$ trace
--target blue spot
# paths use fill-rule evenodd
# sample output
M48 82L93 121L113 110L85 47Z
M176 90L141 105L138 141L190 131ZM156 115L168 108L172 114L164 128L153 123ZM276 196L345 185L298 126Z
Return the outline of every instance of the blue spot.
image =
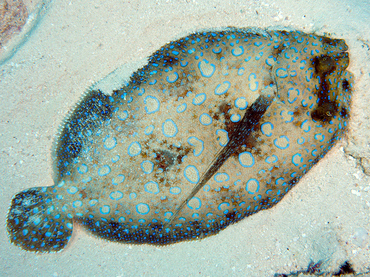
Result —
M146 160L141 163L141 167L142 171L146 174L149 174L153 172L154 164L153 162Z
M167 119L162 125L162 132L164 136L169 137L175 137L178 132L178 130L177 126L173 120L171 119Z
M184 172L184 176L190 183L195 184L199 182L199 172L197 168L193 165L189 165L185 168Z
M268 137L272 136L272 131L274 128L273 124L270 122L266 122L261 125L261 129L262 133Z
M176 195L181 193L181 188L177 186L173 187L171 187L169 191L171 192L169 193Z
M260 187L259 185L259 181L257 179L253 178L251 178L246 184L246 191L250 194L254 194L258 192Z
M82 165L77 168L77 169L80 174L83 174L87 172L88 170L88 169L87 165L83 164L80 164Z
M149 193L156 194L160 193L159 192L159 187L157 182L153 181L148 181L150 182L147 182L144 186L145 191Z
M105 166L100 167L98 171L98 175L101 176L105 176L109 174L111 170L109 166L107 165L103 165Z
M113 200L119 200L123 198L123 193L120 191L115 191L110 193L110 198Z
M200 93L196 95L193 99L192 104L195 105L200 105L204 103L206 99L207 98L205 93Z
M187 107L187 105L188 104L184 103L178 106L177 107L176 111L179 113L181 113L185 111Z
M145 112L146 110L147 114L152 114L158 111L159 111L160 107L160 102L156 97L152 96L148 95L150 96L146 96L144 100L145 108Z
M109 205L105 205L101 207L100 208L100 213L103 214L109 214L110 212L110 206Z
M179 76L177 72L173 72L171 76L167 76L166 78L167 82L172 83L176 82L177 81Z
M125 180L125 176L122 174L120 174L118 175L112 179L112 183L113 185L117 185L121 183Z
M206 113L202 113L204 114L200 115L199 120L201 124L207 126L211 124L212 123L212 119L211 116Z
M232 51L231 51L234 56L239 56L243 54L244 54L244 50L243 46L239 46L239 49L235 50L237 49L232 49Z
M136 156L140 154L142 149L141 150L141 146L139 142L135 141L136 142L132 142L128 147L128 155L132 157Z
M204 142L196 137L194 136L190 137L189 137L187 141L190 145L195 146L195 149L193 151L194 156L196 156L196 157L201 155L204 149Z
M150 210L150 209L149 205L148 205L144 203L140 203L136 205L136 210L139 214L144 215L148 214Z
M217 173L216 175L215 173L214 180L218 183L220 183L225 182L229 180L229 175L225 173Z
M255 160L252 154L253 153L247 152L243 152L239 154L239 163L244 167L251 167L255 164Z
M154 125L150 125L146 127L144 132L147 136L148 135L152 134L154 129Z
M275 139L274 141L274 145L278 148L283 150L288 148L289 146L289 140L287 136L280 136L279 139Z
M295 154L292 157L292 162L295 166L299 166L303 161L302 155L299 153Z
M218 84L215 89L215 91L214 91L216 95L221 95L226 93L230 87L231 85L229 81L225 81L221 84Z
M288 71L284 68L278 68L277 70L276 68L276 73L277 77L284 78L288 77L288 74L286 72Z
M214 74L216 67L214 64L209 63L209 61L205 59L202 59L204 60L198 63L198 67L202 76L207 78L212 77L213 73Z

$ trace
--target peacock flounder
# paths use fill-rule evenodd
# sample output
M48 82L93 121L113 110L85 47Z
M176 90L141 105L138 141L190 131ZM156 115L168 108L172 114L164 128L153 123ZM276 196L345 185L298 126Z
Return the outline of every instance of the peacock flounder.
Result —
M149 57L148 63L133 74L128 84L108 95L96 89L89 90L63 124L54 150L55 186L29 188L13 197L7 219L7 228L11 242L26 250L40 252L59 251L65 247L71 236L74 222L78 222L98 237L113 241L162 245L209 236L246 217L277 204L308 170L319 161L345 132L349 116L352 82L353 76L346 69L349 63L348 48L343 40L295 31L257 31L230 28L224 30L195 33L165 45Z

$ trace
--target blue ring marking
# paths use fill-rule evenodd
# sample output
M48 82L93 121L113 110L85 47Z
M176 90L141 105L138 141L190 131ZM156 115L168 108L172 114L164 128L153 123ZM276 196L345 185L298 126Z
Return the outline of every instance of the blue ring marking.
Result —
M281 78L285 78L288 77L287 70L283 68L280 68L276 69L276 76Z
M245 70L245 68L244 67L240 67L238 70L237 74L240 76L242 76L244 74Z
M116 177L112 178L112 183L113 185L117 185L121 183L125 180L125 176L122 174L118 174Z
M107 165L105 165L103 166L98 169L98 175L100 176L104 176L108 175L111 171L111 168Z
M110 212L110 206L108 205L103 205L104 206L100 207L100 210L99 208L101 214L109 214Z
M275 155L270 155L272 156L268 156L265 160L266 162L270 164L275 163L278 161L278 157Z
M91 206L95 206L98 202L98 200L97 199L93 199L89 201L89 205Z
M67 189L67 192L70 194L76 194L74 193L78 192L78 188L74 186L71 186L71 187Z
M261 130L262 134L268 136L266 137L271 137L272 135L272 130L274 129L274 125L270 122L266 122L261 125Z
M125 217L121 216L118 220L118 222L122 223L125 222L126 218L125 220Z
M78 172L81 174L83 174L87 172L88 170L88 168L86 164L81 164L81 166L77 167ZM62 186L58 184L58 187Z
M287 136L280 136L279 139L284 139L286 143L285 147L283 144L282 146L278 145L278 139L275 139L274 141L274 145L278 148L283 150L288 148L289 146L289 140Z
M238 158L239 160L240 165L244 167L250 168L250 167L254 166L255 162L255 160L253 156L250 152L243 152L241 153L240 153ZM250 159L252 160L247 163L249 164L244 164L242 160L243 159Z
M109 196L112 200L117 200L115 201L122 199L123 197L123 193L120 191L115 191L111 192Z
M246 184L246 189L245 187L246 191L250 194L253 194L258 193L260 188L259 181L257 179L253 178L251 178L251 180L250 178ZM255 190L253 192L251 186L256 186Z
M153 85L157 83L157 79L152 80L154 81L149 82L149 85Z
M169 189L170 193L176 195L181 193L181 188L177 186L173 187L172 187Z
M235 48L237 49L234 48L231 50L232 54L237 57L238 56L242 56L240 55L244 54L244 50L243 46L239 46L239 49ZM240 52L238 53L235 52Z
M142 214L140 215L145 215L149 213L150 209L149 205L144 203L140 203L136 205L136 209L137 213Z
M305 143L305 138L303 137L299 138L298 137L297 142L300 146L301 145Z
M154 163L148 160L146 160L141 163L141 167L142 171L146 174L149 174L153 172L154 167ZM146 168L149 170L144 169Z
M218 183L220 183L228 181L230 177L229 176L227 173L216 173L214 176L214 180Z
M209 126L211 123L212 125L212 117L206 113L202 113L204 114L200 115L199 120L202 125Z
M177 125L175 123L172 119L166 119L164 123L162 125L162 132L165 137L175 137L177 135L178 131ZM167 128L171 128L171 133L167 134L165 131L166 126Z
M255 80L257 80L257 75L255 73L251 73L248 77L249 84L248 85L249 89L254 92L255 91L257 91L259 86L259 82ZM252 80L253 78L253 82ZM254 83L251 83L252 82ZM256 87L253 87L254 86Z
M262 44L261 40L260 42L254 42L254 45L258 47L260 47Z
M185 103L182 104L177 106L176 110L179 114L180 113L184 112L187 108L187 104Z
M199 210L201 208L202 204L201 200L197 197L194 196L194 197L189 200L187 204L188 208L191 209ZM191 204L195 204L196 205L191 205ZM193 202L198 202L196 203Z
M220 210L221 211L230 206L230 203L226 202L224 202L218 205L218 210Z
M127 152L130 157L134 157L139 155L140 154L142 149L140 143L136 141L132 142L128 147Z
M313 149L315 150L312 150L311 155L313 156L317 156L318 149L317 151L317 149Z
M150 125L146 127L144 133L147 135L149 135L153 133L154 129L154 125Z
M186 67L188 64L188 62L186 61L181 61L180 64L182 67Z
M218 129L217 131L216 129L216 135L220 136L222 136L218 134L221 132L221 133L225 133L227 137L227 140L225 144L223 144L220 142L219 141L220 146L224 146L222 147L226 146L229 141L228 132L226 130L222 129ZM221 139L218 137L217 140L218 141Z
M302 155L299 153L297 153L293 155L292 158L292 162L295 166L299 166L303 161Z
M239 122L241 120L241 116L238 114L232 114L230 118L231 121L234 122Z
M193 165L188 165L184 170L184 176L187 180L188 181L193 184L197 184L199 181L199 172L197 168ZM188 174L193 174L197 175L195 177L196 180L192 180L186 175L190 175Z
M116 156L112 157L111 161L113 162L111 163L115 163L119 161L120 157L119 155L114 155Z
M179 76L177 72L173 72L172 75L173 76L167 76L166 78L167 82L172 83L176 82L178 80Z
M103 139L104 144L104 148L108 150L112 150L117 145L117 141L115 137L111 137L109 136Z
M200 146L200 148L197 153L196 151L196 147L193 151L194 156L198 157L199 156L201 155L204 149L204 142L196 137L194 136L191 137L189 137L187 141L191 146L196 146L194 147ZM191 142L191 140L195 140L195 142Z
M311 130L311 126L309 126L309 123L307 119L303 121L300 127L302 130L303 128L303 131L307 133L308 132Z
M325 139L325 135L321 134L323 133L317 133L319 134L315 134L314 138L317 140L319 140L319 142L323 142Z
M127 119L128 115L128 112L125 110L123 111L119 114L117 114L117 118L120 120L125 121L123 120Z
M149 95L144 98L145 110L147 114L152 114L160 110L160 102L156 97ZM150 104L150 108L149 106Z
M224 81L222 84L218 84L215 89L214 93L217 95L221 95L226 93L230 87L231 85L232 84L228 81ZM225 87L227 88L224 88Z
M82 207L83 203L83 202L79 200L75 200L74 202L73 200L73 207L76 208Z
M298 89L291 88L289 89L288 89L287 93L288 101L290 104L294 103L296 101L298 97L297 96L292 100L290 100L291 95L290 91L293 90L293 91L296 90L298 92L297 95L301 95L300 94Z
M212 49L213 54L214 53L217 54L222 52L222 48L220 46L218 50L214 49L216 48Z
M239 109L241 110L245 110L247 107L248 106L248 102L247 102L245 97L241 97L237 98L234 102L235 106Z
M207 98L205 93L200 93L196 95L193 99L192 104L195 105L200 105L204 103L206 99Z
M210 189L211 189L209 185L204 185L203 190L206 192L210 191Z
M212 77L215 71L216 67L214 64L209 63L209 61L205 59L204 58L202 62L201 60L198 64L198 69L199 69L202 76L207 78ZM205 70L209 71L210 70L212 71L208 74L207 74L203 71ZM204 70L202 70L203 67ZM204 68L205 67L207 68Z
M129 194L129 198L132 200L136 198L137 196L137 194L133 192Z
M148 181L150 182L147 182L144 186L145 191L152 194L158 194L159 192L159 187L157 182L153 181Z
M140 92L139 91L138 95L141 96L145 93L145 89L143 87ZM127 83L127 85L128 85L128 84Z

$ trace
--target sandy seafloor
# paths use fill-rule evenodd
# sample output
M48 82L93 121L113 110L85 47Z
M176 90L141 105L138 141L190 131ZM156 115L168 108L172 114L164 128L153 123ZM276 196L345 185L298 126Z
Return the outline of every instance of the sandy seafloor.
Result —
M370 179L363 171L369 172L370 144L370 81L369 73L370 63L370 6L367 0L307 1L298 0L210 1L127 1L53 0L29 38L10 59L0 66L0 198L0 276L272 276L276 273L289 273L307 269L310 262L322 262L321 272L336 272L345 261L349 262L356 273L370 273ZM198 241L180 243L164 247L118 244L95 238L75 224L72 240L64 251L54 254L38 254L25 252L9 243L5 227L6 215L12 195L31 186L52 185L51 151L53 139L62 120L78 100L85 89L120 66L142 60L165 43L194 31L227 26L265 28L271 26L296 29L346 39L351 59L349 70L355 74L355 89L348 135L295 186L280 203L271 209L260 212L229 227L217 235Z

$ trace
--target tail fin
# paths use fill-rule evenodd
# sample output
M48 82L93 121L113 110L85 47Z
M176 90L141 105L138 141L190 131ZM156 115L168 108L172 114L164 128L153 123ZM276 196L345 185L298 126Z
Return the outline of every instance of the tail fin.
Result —
M28 189L19 193L13 197L7 218L7 229L11 242L25 250L37 252L54 252L62 250L68 242L72 234L72 218L68 218L60 209L53 204L54 195L50 195L48 191L51 187L41 187Z

